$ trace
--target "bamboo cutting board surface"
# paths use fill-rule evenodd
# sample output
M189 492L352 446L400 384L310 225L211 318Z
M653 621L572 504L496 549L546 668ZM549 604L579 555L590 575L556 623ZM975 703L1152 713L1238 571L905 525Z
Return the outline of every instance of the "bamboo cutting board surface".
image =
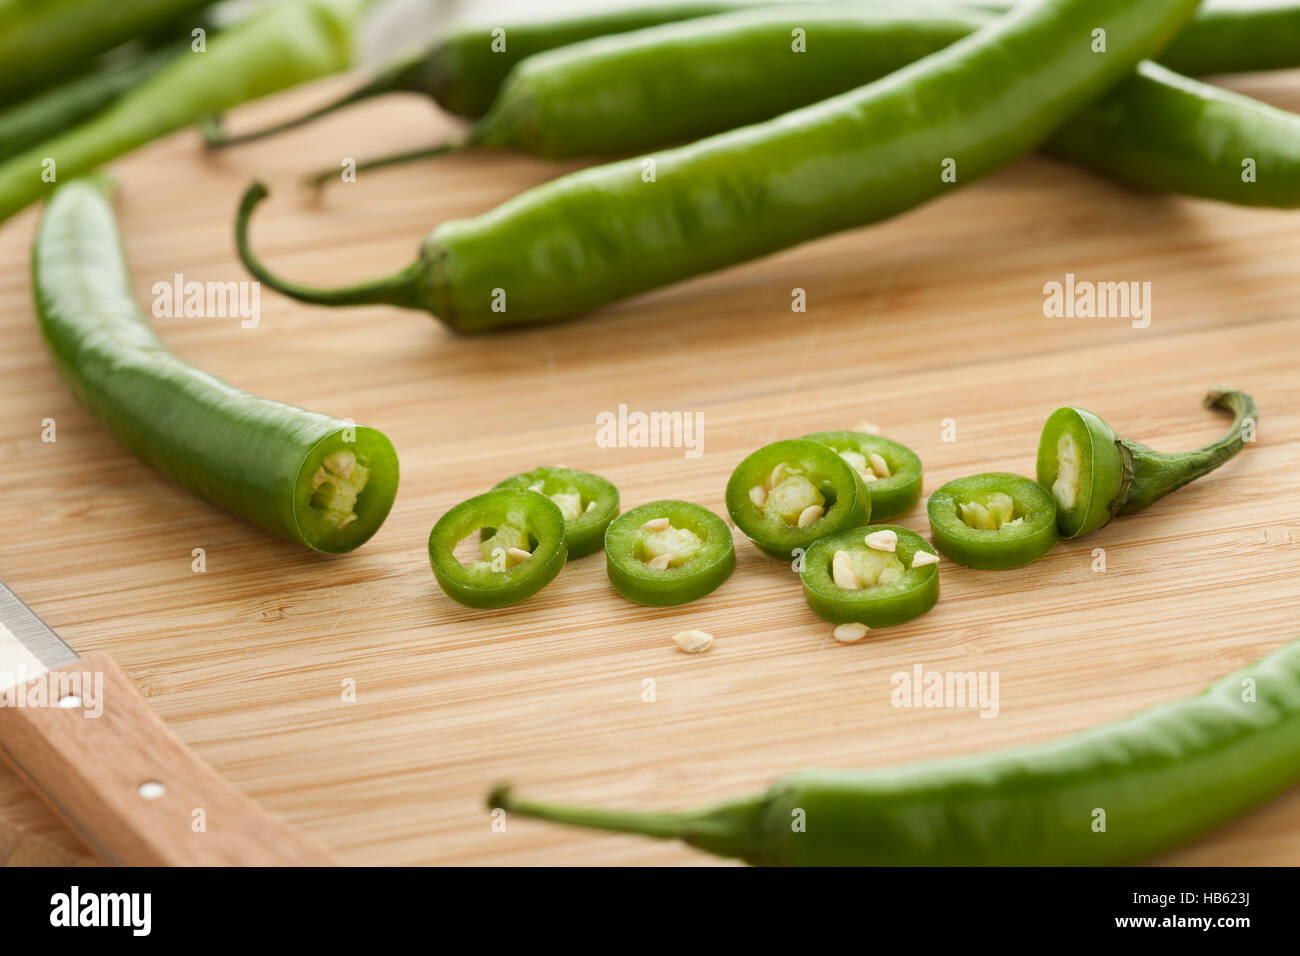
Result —
M34 323L27 266L34 210L0 227L0 461L0 575L79 651L113 651L175 732L236 785L354 864L695 864L707 858L676 845L511 820L495 833L482 798L502 778L539 798L645 808L685 808L761 789L782 773L807 766L870 766L984 751L1065 734L1186 694L1300 635L1295 579L1300 518L1300 316L1296 293L1300 222L1296 215L1139 194L1052 160L1031 158L892 222L821 241L569 322L489 337L459 338L423 315L380 307L326 311L263 291L261 325L244 330L235 319L158 318L161 334L182 356L245 389L385 429L401 454L402 488L387 526L359 552L331 559L275 540L171 486L121 450L71 398L51 368ZM1040 424L1057 405L1092 408L1125 435L1171 451L1216 438L1228 421L1198 405L1206 386L1219 381L1253 392L1262 410L1258 442L1215 474L1022 570L994 573L941 565L942 601L924 618L846 647L805 606L796 575L740 540L735 576L711 597L678 609L638 609L611 592L600 555L573 563L538 598L501 612L470 612L441 595L427 566L426 534L443 510L514 472L547 462L595 471L618 484L625 508L658 497L688 498L723 514L723 487L735 463L761 443L869 420L924 458L926 494L953 477L996 469L1031 475ZM294 175L324 164L434 142L454 128L421 100L393 98L267 142L208 158L188 131L117 163L119 213L139 298L147 310L155 281L247 279L233 251L231 225L237 198L253 175L268 174L276 191L254 224L254 245L281 274L327 285L381 274L407 262L432 224L481 211L561 170L527 158L481 152L362 177L311 202ZM1184 864L1300 863L1300 789L1166 858ZM1044 318L1042 286L1069 273L1086 280L1151 282L1152 321ZM623 404L634 410L703 413L703 450L598 447L595 416ZM997 673L999 712L891 706L891 674L924 670ZM0 772L0 819L72 853L78 845L8 771ZM336 82L247 108L231 125L239 129L294 112L340 88ZM1234 87L1300 109L1300 73L1238 78ZM717 635L707 655L679 654L670 635L697 626ZM928 535L923 505L899 522ZM794 288L807 290L807 314L790 312ZM193 548L206 549L206 573L191 571ZM44 418L56 419L57 442L41 442Z

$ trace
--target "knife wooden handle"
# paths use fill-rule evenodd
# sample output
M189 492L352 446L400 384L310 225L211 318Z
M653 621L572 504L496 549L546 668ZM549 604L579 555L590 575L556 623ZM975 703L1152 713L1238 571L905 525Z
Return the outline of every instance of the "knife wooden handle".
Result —
M162 722L115 660L106 653L92 654L35 680L49 681L53 675L102 675L102 695L92 708L89 693L81 706L0 707L0 753L50 807L102 859L111 864L138 866L208 865L334 865L338 862L310 839L294 830L233 787L185 746ZM89 716L101 706L100 716Z

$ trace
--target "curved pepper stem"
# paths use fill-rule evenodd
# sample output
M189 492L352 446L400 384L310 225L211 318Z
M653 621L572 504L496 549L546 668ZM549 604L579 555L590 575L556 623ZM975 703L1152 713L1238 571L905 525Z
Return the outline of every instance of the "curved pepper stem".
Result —
M1130 461L1132 478L1125 497L1114 513L1122 515L1140 511L1162 497L1215 469L1237 454L1247 442L1247 429L1253 431L1258 420L1257 405L1250 396L1240 391L1214 386L1203 400L1206 407L1224 409L1234 414L1234 423L1228 432L1220 439L1199 449L1178 453L1157 452L1145 445L1125 439L1118 440L1121 451Z
M236 222L236 245L241 260L252 275L267 286L300 301L326 305L386 304L413 309L425 308L420 292L423 267L419 260L394 274L374 281L333 289L314 288L282 279L272 274L252 252L248 237L249 224L253 210L269 195L268 187L262 181L256 181L248 188L241 201Z
M516 799L510 786L498 785L489 795L487 805L490 810L500 808L509 813L573 826L640 835L662 839L676 839L713 854L753 862L761 857L758 828L761 815L766 806L765 797L751 798L725 803L703 811L652 813L563 806Z
M220 114L213 114L200 121L199 128L207 148L217 150L258 140L305 125L347 106L390 93L403 91L411 87L410 74L414 65L409 62L402 62L380 73L356 89L316 109L286 121L265 128L231 136L225 134Z
M359 172L393 166L420 159L432 158L457 152L463 149L472 142L471 137L461 137L446 143L431 147L391 154L357 163L353 168L354 172ZM340 176L340 168L328 168L308 175L304 181L313 188L320 189L333 179Z

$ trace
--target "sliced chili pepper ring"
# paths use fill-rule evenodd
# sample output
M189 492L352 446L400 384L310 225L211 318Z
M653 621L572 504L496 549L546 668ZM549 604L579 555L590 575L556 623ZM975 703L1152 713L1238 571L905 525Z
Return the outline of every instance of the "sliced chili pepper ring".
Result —
M912 566L917 553L935 554L934 549L917 534L897 525L874 525L842 531L816 541L805 554L801 574L805 596L811 609L826 620L836 623L856 622L874 628L896 625L924 614L934 606L939 596L938 568L934 563ZM867 534L891 531L897 536L894 552L869 548L865 542ZM837 582L837 562L845 562L856 587L842 587L844 567Z
M910 511L919 502L922 490L922 461L910 448L881 436L855 431L827 431L805 435L805 439L817 442L831 448L864 479L871 501L870 516L876 520L892 518Z
M614 588L630 601L649 606L675 606L693 601L715 590L730 576L736 564L731 529L724 521L711 511L693 503L671 500L662 500L638 506L619 516L609 525L605 538L608 577Z
M726 487L726 508L738 527L765 553L780 560L789 560L796 549L806 551L815 540L838 531L868 523L873 505L863 480L845 460L824 444L803 438L775 442L753 452L737 466Z
M497 489L459 503L438 519L431 532L428 547L432 569L444 593L460 603L473 608L496 608L514 604L534 595L554 579L566 561L564 517L558 505L545 496L527 490ZM458 543L478 532L484 532L481 550L484 559L464 565L454 553Z
M1109 425L1093 413L1073 407L1062 407L1052 413L1044 424L1037 456L1037 475L1039 484L1050 491L1057 505L1057 520L1060 536L1069 539L1098 529L1110 521L1121 498L1125 477L1123 459L1116 435Z
M985 473L948 482L931 495L927 508L935 548L953 561L976 569L997 570L1018 567L1038 559L1050 551L1058 540L1056 504L1051 494L1039 484L1019 475L1004 473Z
M558 505L565 519L565 543L569 561L589 555L603 548L606 529L619 512L619 496L617 488L606 479L588 472L556 466L542 466L503 480L495 488L514 488L540 492Z

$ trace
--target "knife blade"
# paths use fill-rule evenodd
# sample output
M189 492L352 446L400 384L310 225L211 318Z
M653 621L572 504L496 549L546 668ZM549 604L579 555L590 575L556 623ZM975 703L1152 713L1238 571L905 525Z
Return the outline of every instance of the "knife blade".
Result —
M111 654L97 652L81 657L0 581L0 754L40 798L105 862L128 865L334 865L337 861L308 837L286 825L228 783L168 729Z
M22 675L27 679L37 677L49 670L65 666L79 659L77 653L37 616L0 580L0 690L7 688Z

